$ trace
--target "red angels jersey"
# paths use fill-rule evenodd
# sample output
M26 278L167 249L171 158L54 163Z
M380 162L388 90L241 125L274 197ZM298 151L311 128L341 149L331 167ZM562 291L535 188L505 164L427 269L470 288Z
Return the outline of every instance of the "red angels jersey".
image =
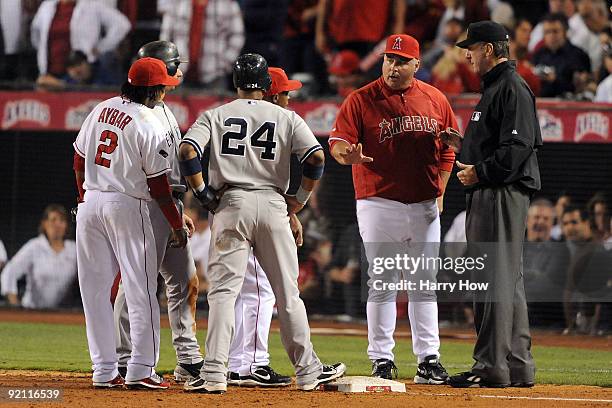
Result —
M146 178L156 177L169 171L170 165L166 157L175 153L169 149L165 136L165 130L151 109L141 104L127 101L120 97L113 97L97 105L85 120L73 145L76 152L85 159L85 179L83 187L88 190L120 192L139 199L151 200Z
M437 134L448 127L458 128L456 119L447 99L439 90L421 81L414 79L408 89L401 91L395 91L388 87L381 76L379 79L350 94L341 106L329 139L330 148L338 141L343 140L351 144L362 143L364 155L372 157L374 162L352 165L352 172L356 199L371 197L380 197L406 203L414 203L436 198L443 192L439 177L440 170L451 171L455 157L454 152L447 146L441 142Z

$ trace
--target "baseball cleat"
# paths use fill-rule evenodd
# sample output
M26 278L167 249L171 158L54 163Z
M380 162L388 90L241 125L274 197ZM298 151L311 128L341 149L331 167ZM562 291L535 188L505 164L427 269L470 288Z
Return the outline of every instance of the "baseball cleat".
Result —
M227 388L227 383L212 383L208 382L202 378L199 377L185 383L183 388L185 392L201 393L220 394L226 392Z
M180 363L175 367L174 374L174 378L175 382L179 383L183 383L187 381L190 381L200 376L200 371L203 365L203 360L202 362L191 364Z
M450 376L448 379L447 384L455 388L505 388L509 386L509 384L497 383L491 383L487 381L477 374L467 371L469 372L463 372L456 375Z
M242 383L241 378L238 372L228 371L227 374L227 381L228 385L236 386L240 386Z
M125 382L126 387L130 389L138 389L161 390L170 388L170 383L156 373L151 376L143 379L126 381Z
M432 355L425 357L424 361L418 365L416 374L414 378L414 383L419 384L426 384L437 385L446 384L447 380L449 376L447 372L440 362L439 357L435 355Z
M307 384L297 385L298 390L310 391L315 389L320 385L333 381L333 380L341 377L345 374L346 370L346 365L343 363L338 363L331 365L323 365L323 372L312 382Z
M125 383L125 381L123 377L119 374L113 379L109 381L105 382L93 382L93 387L96 388L110 388L123 387Z
M245 376L239 376L241 386L251 386L274 387L281 387L290 385L292 381L290 377L284 376L277 373L269 366L259 366L249 375Z
M372 364L372 372L371 376L390 380L398 377L398 369L392 360L386 359L376 359Z

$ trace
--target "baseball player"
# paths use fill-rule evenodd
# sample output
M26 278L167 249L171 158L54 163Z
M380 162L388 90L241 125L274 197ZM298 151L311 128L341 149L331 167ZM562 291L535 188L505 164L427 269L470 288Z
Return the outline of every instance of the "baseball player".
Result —
M237 298L235 308L235 331L230 347L228 367L228 384L233 385L274 387L291 385L291 377L279 375L269 366L268 337L275 299L273 291L264 271L259 264L253 253L251 252L242 288ZM268 71L271 78L271 86L263 99L286 109L289 103L289 92L301 88L302 84L296 80L289 80L284 70L280 68L270 67ZM293 230L297 229L301 232L301 225L295 214L290 214L290 220Z
M373 259L394 243L407 243L410 256L436 257L441 234L439 214L442 210L443 196L453 163L455 153L440 141L438 133L448 127L457 128L456 120L447 99L439 90L414 78L419 65L419 43L409 35L398 34L389 36L386 43L381 77L349 95L341 107L329 139L331 154L339 163L352 166L359 229L371 266ZM417 293L409 293L409 313L414 353L419 360L414 382L428 384L443 384L449 376L440 362L439 345L438 312L435 291ZM369 288L367 307L368 335L368 355L373 363L372 376L391 378L393 373L397 374L393 353L396 318L396 291L379 291L373 286L374 274L370 267L368 284ZM428 280L435 279L436 270L420 271L429 274Z
M266 60L258 54L243 54L234 62L233 73L234 84L238 91L238 99L206 112L197 119L183 139L180 146L181 171L198 200L206 207L216 212L211 231L211 244L208 274L210 285L208 300L210 308L205 358L200 379L185 383L185 391L220 393L226 390L226 365L234 324L234 306L243 281L251 247L267 276L276 298L282 341L296 370L298 389L311 390L321 384L342 376L347 368L342 362L329 366L322 364L313 350L305 307L299 296L297 282L298 272L297 249L289 224L289 214L295 214L302 209L323 172L324 155L321 147L303 120L297 114L262 100L271 83ZM295 197L283 196L289 185L290 157L292 153L297 155L304 167L301 185ZM204 184L199 157L206 146L210 146L209 187ZM215 193L223 188L224 194Z
M196 337L195 313L198 290L198 280L195 265L189 244L184 248L167 248L167 243L172 231L164 215L155 203L149 201L148 205L157 251L157 267L165 282L168 314L177 361L173 376L177 382L183 382L198 376L203 360ZM165 133L167 158L171 169L167 174L175 203L181 211L183 207L181 200L185 187L181 183L181 177L178 165L178 146L181 136L178 124L173 114L163 101L159 101L152 111L163 126ZM117 351L119 358L119 371L124 375L131 350L128 310L122 285L120 284L114 306L114 310L118 342ZM181 62L177 48L173 43L166 41L155 41L144 45L138 52L138 58L148 57L155 58L164 62L169 76L182 76L179 66ZM184 216L187 225L191 225L191 220ZM167 87L166 92L175 88Z
M121 96L111 98L97 105L86 119L74 143L75 155L74 166L81 202L78 206L76 235L78 274L86 322L87 338L94 371L92 384L97 387L113 387L125 385L133 388L166 389L170 384L154 372L159 356L159 340L160 318L156 295L157 285L156 250L147 202L154 198L171 227L170 244L184 248L187 241L187 233L179 212L172 199L166 174L170 169L167 157L168 146L162 126L151 110L164 97L166 86L178 86L179 80L168 75L164 63L154 58L144 58L132 64ZM112 306L107 299L119 268L121 272L128 307L132 348L125 379L119 374Z

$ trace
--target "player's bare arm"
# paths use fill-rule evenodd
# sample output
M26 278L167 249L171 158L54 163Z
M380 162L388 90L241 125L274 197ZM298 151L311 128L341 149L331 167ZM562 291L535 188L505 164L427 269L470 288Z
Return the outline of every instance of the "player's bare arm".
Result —
M440 183L442 190L442 194L438 197L437 198L437 204L440 214L442 214L444 206L443 207L444 195L447 184L450 178L451 172L442 170L440 170L439 176L441 183Z
M322 150L318 150L311 154L304 163L304 168L301 183L295 196L285 196L289 214L296 214L301 211L308 200L323 173L324 167L325 157Z
M296 214L290 214L289 217L289 221L291 230L295 239L296 245L300 248L303 244L303 230L302 225Z
M373 158L363 154L363 147L361 143L355 144L351 144L345 141L337 141L333 146L331 150L331 154L338 163L345 165L349 165L373 162Z
M200 160L193 146L187 143L181 143L179 150L179 157L182 174L190 187L192 188L194 195L202 205L205 208L214 213L219 203L219 198L214 190L205 184Z

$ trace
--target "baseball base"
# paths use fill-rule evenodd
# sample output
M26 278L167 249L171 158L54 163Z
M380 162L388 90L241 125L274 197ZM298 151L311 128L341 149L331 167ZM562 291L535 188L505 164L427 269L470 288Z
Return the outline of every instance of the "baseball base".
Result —
M406 387L404 383L396 381L373 377L359 376L349 376L347 377L343 377L330 383L320 385L318 390L325 391L335 391L349 393L380 392L406 392Z

